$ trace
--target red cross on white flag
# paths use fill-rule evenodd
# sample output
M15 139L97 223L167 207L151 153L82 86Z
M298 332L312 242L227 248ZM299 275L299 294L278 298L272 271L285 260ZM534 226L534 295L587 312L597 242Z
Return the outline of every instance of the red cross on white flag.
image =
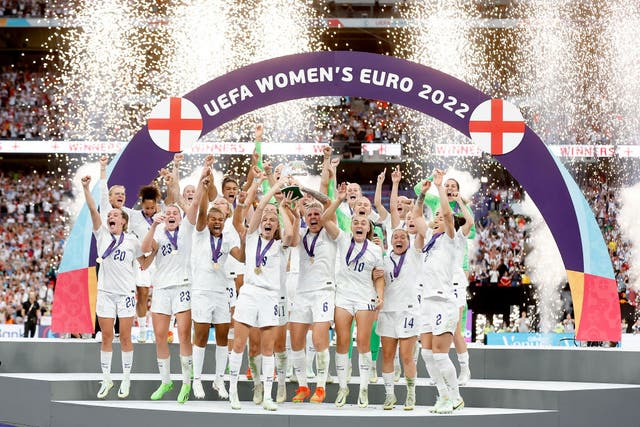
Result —
M178 152L187 150L199 139L202 129L202 117L196 105L184 98L172 97L159 102L151 112L147 123L150 137L157 146L164 150L172 152Z
M472 140L484 151L494 155L499 155L507 153L515 149L520 143L524 137L525 127L524 119L518 108L514 105L501 99L492 99L484 102L478 105L471 115L469 125L469 130Z

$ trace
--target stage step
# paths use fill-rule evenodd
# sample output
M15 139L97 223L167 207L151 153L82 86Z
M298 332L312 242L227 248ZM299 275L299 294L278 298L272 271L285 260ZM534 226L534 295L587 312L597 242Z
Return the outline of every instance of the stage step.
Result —
M597 382L631 384L640 384L640 370L628 368L636 365L638 353L615 348L553 347L549 348L486 346L469 347L471 374L475 379L498 379L541 381ZM2 352L0 356L0 373L31 372L99 372L99 355L100 343L90 340L77 340L19 339L15 340L2 340ZM155 344L151 343L134 344L133 373L157 373ZM215 345L208 345L205 359L205 370L213 371L215 363ZM179 345L170 344L172 372L179 372ZM114 342L112 366L113 372L120 372L120 345ZM418 377L427 377L423 361L418 360ZM355 351L352 363L353 375L358 376L358 357ZM335 374L335 348L331 347L331 373ZM452 348L450 356L457 367L457 356ZM378 373L381 372L381 355L378 361ZM246 371L246 352L244 360L242 370Z
M55 401L52 405L52 418L51 427L86 427L81 421L91 420L91 427L110 427L114 425L149 426L157 427L182 425L210 427L214 425L229 427L251 426L276 427L286 426L297 427L344 427L386 427L390 425L415 427L428 425L432 427L452 427L456 426L491 427L502 425L525 427L553 426L557 425L557 412L553 411L482 408L466 408L462 411L451 415L438 415L430 414L427 407L418 407L413 411L394 410L384 411L378 408L363 409L353 405L337 408L333 405L300 405L289 403L282 404L276 412L269 412L256 405L245 403L240 411L232 411L226 402L190 402L184 406L173 402L123 401L88 402L84 401Z
M470 348L472 380L460 390L467 407L462 411L450 416L436 416L428 413L427 408L435 402L436 390L425 377L424 366L420 360L416 394L418 407L414 412L402 410L406 390L403 379L395 387L398 403L394 411L383 411L384 389L382 378L369 386L370 408L355 408L359 385L356 353L352 362L353 373L347 407L339 409L333 404L338 388L337 384L328 384L326 403L321 405L285 403L276 413L269 413L251 403L253 383L242 376L239 385L239 394L244 406L242 411L231 411L229 403L218 399L211 387L212 374L203 376L206 399L197 401L193 398L183 406L175 403L181 380L177 345L171 345L174 390L161 402L150 402L149 397L159 384L154 344L136 344L130 398L117 401L117 390L121 379L119 346L115 344L112 366L115 386L106 401L98 401L95 396L99 387L99 343L85 340L3 340L0 349L0 424L27 426L74 426L131 425L140 426L211 425L215 413L215 425L225 421L225 427L245 426L250 423L270 426L283 425L326 426L329 419L332 427L379 426L395 423L394 427L417 426L501 426L601 427L610 424L612 415L619 425L637 425L636 412L619 410L628 402L640 401L640 371L633 369L640 354L616 349L548 349L482 347ZM212 372L214 368L214 346L209 346L204 372ZM298 385L289 382L286 395L290 401ZM330 372L335 373L333 362ZM312 390L316 383L310 381Z
M545 425L576 426L602 426L609 418L610 412L622 402L640 398L640 385L570 382L498 380L472 380L468 385L461 388L461 393L468 408L492 408L524 414L528 411L557 411L555 417L563 422L559 425L554 422ZM37 417L32 408L49 407L54 408L51 402L80 402L84 405L94 404L106 408L110 405L122 405L133 410L139 406L136 402L150 402L149 397L159 384L159 374L131 374L131 394L127 400L117 400L117 391L123 374L113 374L114 386L105 402L96 399L101 374L17 373L13 374L0 374L0 390L20 390L20 394L7 394L0 401L0 414L12 413L19 416L22 424L33 425L47 425L48 412L37 422L25 422L24 417ZM206 395L205 400L197 400L191 395L190 401L177 407L187 411L208 406L230 408L228 401L221 401L211 387L213 375L203 375L203 383ZM434 404L436 397L436 388L430 385L428 379L418 378L416 388L416 404L425 408ZM369 395L370 407L363 412L372 411L386 414L390 412L381 409L386 394L380 378L379 383L369 384ZM322 407L338 409L333 405L338 389L338 384L327 384L325 405L313 405L309 403L293 405L288 402L284 407L299 408L303 412L310 408ZM252 404L253 382L242 375L238 385L239 395L245 409L262 409ZM173 374L174 389L166 395L162 402L168 405L177 405L175 401L181 384L181 375ZM396 412L403 413L402 408L406 395L405 383L403 379L396 385L395 390L398 401ZM356 403L359 389L359 377L353 377L349 385L350 393L347 402L352 405ZM287 400L291 399L298 385L294 383L287 383ZM0 417L0 421L15 422L19 419L4 419ZM530 425L525 421L518 421L515 425ZM459 414L467 416L467 408ZM27 401L23 400L24 395L32 397ZM275 398L276 388L275 383L272 393ZM313 390L316 382L310 382ZM527 418L523 414L517 417Z

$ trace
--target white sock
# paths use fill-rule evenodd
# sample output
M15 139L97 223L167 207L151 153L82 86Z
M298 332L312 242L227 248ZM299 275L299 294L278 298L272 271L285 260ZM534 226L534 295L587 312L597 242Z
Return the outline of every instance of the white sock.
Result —
M216 346L215 353L215 367L216 379L223 379L225 372L227 364L228 352L226 347Z
M262 355L258 355L256 356L249 356L249 368L250 368L254 384L259 384L261 381L262 358Z
M262 370L264 374L264 399L272 399L271 394L274 377L275 360L273 355L267 356L262 355Z
M435 381L439 396L448 397L448 392L441 373L435 362L434 355L431 349L423 349L421 350L421 354L426 366L428 372L430 377Z
M293 365L294 373L298 380L300 387L307 387L306 366L306 356L304 350L300 350L298 351L292 351L292 361Z
M373 363L372 358L371 352L370 351L359 355L359 365L360 385L360 389L364 389L368 387L369 379L369 375L370 369Z
M428 375L432 378L434 378L435 370L433 355L433 353L431 349L426 349L422 348L420 353L425 364L427 371Z
M316 361L317 367L317 387L325 388L328 374L328 370L330 361L330 354L329 349L322 350L324 351L317 352L317 357Z
M230 382L230 393L237 393L237 388L239 372L242 362L243 353L237 353L234 351L232 351L229 357Z
M146 329L147 323L146 315L142 317L138 317L138 324L139 328L144 329Z
M418 365L417 364L417 362L420 354L421 348L421 344L420 342L416 342L413 354L414 364Z
M287 357L286 371L286 375L291 372L293 364L292 363L292 354L291 341L290 332L288 329L286 332L285 346L285 350Z
M275 353L275 361L277 376L278 384L283 386L286 382L286 373L287 359L287 355L286 351L284 352L279 352Z
M349 361L348 353L341 354L336 352L336 369L340 388L347 388L347 364Z
M467 352L463 352L465 353L458 353L457 355L458 361L461 367L468 367L469 361L469 353Z
M434 353L433 357L436 365L441 374L445 384L448 390L450 398L456 399L460 397L459 392L455 366L454 366L447 353Z
M385 391L387 395L392 395L394 392L394 373L393 371L388 373L383 372L382 375L385 387Z
M170 374L170 357L169 357L165 359L157 359L157 362L162 381L163 384L167 384L171 383Z
M193 348L193 356L194 376L194 380L200 380L202 374L206 348L197 346L194 343Z
M415 377L411 378L410 377L406 377L406 381L407 393L408 395L412 391L415 397L415 391L416 379Z
M128 351L130 352L123 352L121 353L122 361L122 368L124 376L127 378L129 377L132 368L133 356L133 351Z
M308 330L306 337L306 365L307 369L311 368L313 371L314 361L316 354L315 348L313 344L312 335L312 331Z
M191 385L191 376L193 364L192 355L184 356L180 354L181 368L183 380L183 384Z
M110 377L111 370L112 352L101 351L100 354L101 369L103 374L103 377L105 381L111 381L111 375Z

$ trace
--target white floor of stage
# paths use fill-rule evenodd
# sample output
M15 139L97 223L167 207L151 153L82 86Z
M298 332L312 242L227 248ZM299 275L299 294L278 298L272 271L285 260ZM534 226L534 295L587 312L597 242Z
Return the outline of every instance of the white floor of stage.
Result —
M308 403L300 404L288 403L278 404L278 411L265 411L261 405L256 405L251 402L242 402L242 410L232 410L228 401L205 401L191 400L186 404L181 404L171 401L154 402L150 401L59 401L60 403L89 406L95 406L122 409L136 409L179 412L219 413L228 413L252 415L295 415L368 417L394 417L398 416L409 417L469 416L543 413L552 411L493 408L480 408L466 407L461 411L449 415L431 414L428 406L416 406L413 411L404 411L402 404L398 404L394 410L383 410L381 405L370 405L365 410L353 404L348 404L341 408L337 408L332 404L326 404L317 405Z
M526 390L561 391L596 390L637 388L637 385L629 384L577 382L543 381L504 380L471 379L467 385L460 388L480 388ZM12 373L8 374L0 374L1 377L8 377L55 382L64 381L93 381L98 382L102 380L102 373ZM151 373L135 373L130 376L131 381L159 381L159 374ZM421 386L430 386L430 380L426 378L417 378L416 385ZM203 374L202 381L213 381L215 375L209 374ZM178 383L182 381L182 374L172 374L172 380ZM124 375L116 373L111 375L113 380L120 381ZM350 383L359 385L359 377L353 376ZM406 381L402 378L396 385L404 385ZM240 380L247 380L246 376L241 375ZM376 384L383 385L381 377ZM309 383L314 384L316 380L309 380Z

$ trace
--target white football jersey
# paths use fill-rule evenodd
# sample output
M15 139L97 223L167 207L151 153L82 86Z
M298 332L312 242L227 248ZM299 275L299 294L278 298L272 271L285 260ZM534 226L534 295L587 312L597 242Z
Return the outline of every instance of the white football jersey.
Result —
M300 243L298 244L297 251L299 255L299 279L296 293L299 294L310 292L335 289L335 274L337 247L337 243L329 236L324 228L317 234L309 232L305 229L300 229ZM313 240L317 235L317 239L313 251L313 262L305 248L303 240L306 239L307 247L311 250Z
M376 299L377 295L374 286L372 276L372 272L374 268L383 268L382 249L377 245L370 241L367 242L367 248L361 258L356 261L354 260L362 250L364 243L355 243L351 255L348 265L346 259L352 240L352 235L341 230L336 240L338 247L340 256L339 271L336 272L336 295L354 301L360 301L369 302Z
M256 256L259 240L261 243L261 252L269 245L269 240L262 239L260 235L260 230L258 227L253 233L247 234L246 238L245 257L245 266L244 285L254 286L272 292L277 296L286 296L286 271L289 254L289 250L283 247L281 240L273 240L273 244L256 265Z
M192 261L192 272L193 276L192 289L225 292L228 285L228 281L226 273L226 266L227 260L230 256L230 252L234 247L240 248L240 242L237 233L223 232L220 238L213 237L206 226L202 231L194 231L191 263ZM220 255L215 264L213 258L212 239L214 247L220 246Z
M442 233L435 241L429 251L422 253L422 272L421 276L423 287L423 299L432 297L437 298L454 300L455 297L452 284L456 247L453 239L449 237L446 233ZM433 235L433 230L428 228L425 240L425 245L429 242Z
M154 287L158 289L176 286L185 286L191 283L190 257L191 253L194 227L187 219L181 221L178 231L177 250L165 233L165 227L163 223L157 227L154 235L154 239L158 245L158 252L156 253L155 260L156 269L153 280Z
M97 230L93 232L96 239L96 243L98 258L103 256L115 237L116 243L111 253L101 261L98 274L98 289L112 293L124 295L129 295L135 291L136 287L136 273L135 269L138 265L136 259L142 255L140 247L140 241L132 233L124 233L124 237L122 243L118 244L121 235L113 236L104 225Z
M394 269L399 264L401 257L392 252L384 257L385 280L384 297L384 302L381 311L388 312L409 310L418 306L418 285L421 266L422 254L413 247L409 247L405 253L404 260L400 269L398 277L394 277Z

